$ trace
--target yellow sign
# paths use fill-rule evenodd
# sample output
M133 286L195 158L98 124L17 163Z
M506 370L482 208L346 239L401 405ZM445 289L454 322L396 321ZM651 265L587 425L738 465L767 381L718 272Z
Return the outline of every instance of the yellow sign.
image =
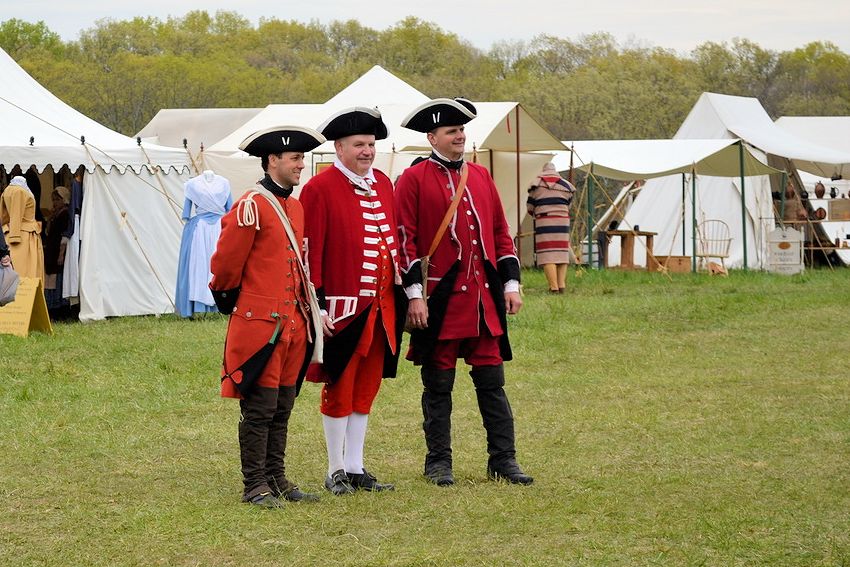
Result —
M25 337L32 331L38 331L50 334L53 332L46 305L41 279L21 277L14 301L0 308L0 334L8 334Z

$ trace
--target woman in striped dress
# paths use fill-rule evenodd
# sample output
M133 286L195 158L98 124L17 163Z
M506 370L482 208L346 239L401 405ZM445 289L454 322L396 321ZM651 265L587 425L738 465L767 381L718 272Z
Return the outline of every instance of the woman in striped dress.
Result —
M529 190L527 204L528 212L535 218L535 248L537 265L542 266L548 282L550 293L564 293L566 274L570 252L570 216L569 209L576 188L560 176L552 162L544 164L543 170Z

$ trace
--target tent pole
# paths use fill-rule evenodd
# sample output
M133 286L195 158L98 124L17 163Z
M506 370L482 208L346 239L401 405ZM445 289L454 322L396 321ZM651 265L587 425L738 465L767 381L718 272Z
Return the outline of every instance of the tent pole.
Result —
M686 188L686 175L683 171L682 176L682 243L682 256L686 255Z
M697 246L697 239L696 228L697 224L696 203L696 170L695 165L692 168L691 176L692 202L692 273L696 273L697 269L697 260L696 256Z
M741 192L742 225L743 260L743 267L745 271L748 269L747 250L746 212L745 182L744 159L744 154L743 141L739 141L739 156L740 170Z
M783 171L782 176L782 181L780 190L781 194L780 220L780 224L784 227L786 198L785 195L786 188L788 181L788 175L787 171Z
M521 209L520 164L520 107L518 103L515 107L516 121L516 236L517 254L520 259L522 258L521 227Z
M593 267L592 263L593 259L592 253L593 233L593 226L594 222L593 217L593 204L592 206L593 196L594 179L593 172L593 164L591 161L587 179L587 210L588 214L587 225L587 239L588 243L587 258L587 263L589 270ZM601 269L605 267L600 262L599 267Z

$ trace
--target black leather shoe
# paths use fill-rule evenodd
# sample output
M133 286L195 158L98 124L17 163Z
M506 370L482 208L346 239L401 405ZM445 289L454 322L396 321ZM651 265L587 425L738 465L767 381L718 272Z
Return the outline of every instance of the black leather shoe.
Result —
M506 465L498 468L488 465L487 474L489 479L494 480L505 480L511 483L516 484L529 485L533 483L533 477L529 476L522 472L518 465L514 464L510 465Z
M282 508L282 502L270 492L262 492L248 499L243 499L244 502L253 506L264 508Z
M452 471L450 468L439 468L426 472L425 476L429 481L438 486L450 486L455 483Z
M349 481L348 477L343 469L339 469L330 476L326 478L324 484L326 489L336 496L352 493L356 490Z
M315 502L320 500L320 497L316 494L303 492L297 487L296 487L281 495L283 499L290 502Z
M379 483L374 475L370 473L364 468L362 474L354 473L346 473L353 488L357 490L374 491L391 491L395 488L393 484L387 483Z

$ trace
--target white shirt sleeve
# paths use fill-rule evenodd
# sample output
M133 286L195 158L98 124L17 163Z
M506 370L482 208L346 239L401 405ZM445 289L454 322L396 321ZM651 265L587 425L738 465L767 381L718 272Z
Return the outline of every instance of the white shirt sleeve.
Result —
M520 292L520 281L512 279L507 281L504 285L504 293Z
M423 288L422 284L415 283L404 289L408 299L423 298Z

